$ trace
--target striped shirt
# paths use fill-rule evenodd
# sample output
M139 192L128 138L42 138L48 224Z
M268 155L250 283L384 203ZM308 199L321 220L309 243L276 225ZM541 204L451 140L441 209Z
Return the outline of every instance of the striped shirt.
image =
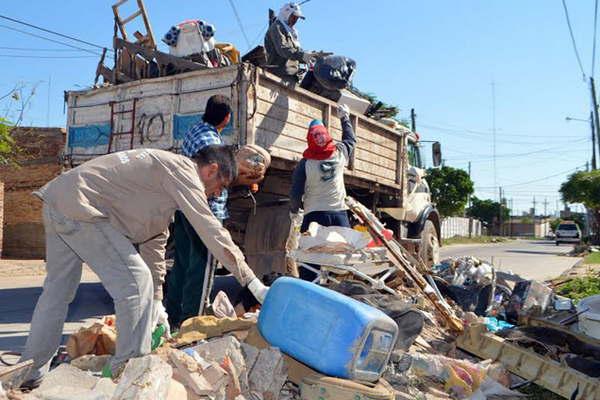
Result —
M219 145L223 144L220 134L214 126L201 120L200 122L195 125L186 133L182 146L182 154L190 158L196 155L197 152L203 148L210 145ZM211 210L216 217L221 220L226 220L229 216L226 206L228 195L227 190L223 190L220 196L214 196L209 198L209 205Z

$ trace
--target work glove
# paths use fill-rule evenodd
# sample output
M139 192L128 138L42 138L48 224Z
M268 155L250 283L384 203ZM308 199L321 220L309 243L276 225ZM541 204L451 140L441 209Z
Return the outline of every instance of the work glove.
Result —
M344 104L338 104L337 113L338 117L341 119L349 118L350 114L350 110L348 106Z
M167 339L171 338L170 330L170 326L168 320L168 315L161 300L155 299L153 304L152 327L153 330L157 325L164 325L166 329L164 335Z
M265 286L258 278L254 278L247 286L250 291L259 302L259 303L263 304L264 301L267 293L269 289L269 287Z

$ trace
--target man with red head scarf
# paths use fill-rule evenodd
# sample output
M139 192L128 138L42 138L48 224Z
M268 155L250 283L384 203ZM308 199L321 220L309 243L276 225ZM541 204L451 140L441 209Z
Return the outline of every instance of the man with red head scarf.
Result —
M345 201L346 193L344 182L344 168L348 162L356 144L356 138L349 117L349 108L345 105L338 105L338 112L342 128L342 139L341 143L336 144L322 122L314 119L310 124L307 136L308 147L303 154L303 158L298 164L293 173L292 180L292 187L290 195L292 213L298 213L300 208L304 208L304 217L301 228L302 233L306 231L311 222L316 222L323 226L337 226L350 227Z

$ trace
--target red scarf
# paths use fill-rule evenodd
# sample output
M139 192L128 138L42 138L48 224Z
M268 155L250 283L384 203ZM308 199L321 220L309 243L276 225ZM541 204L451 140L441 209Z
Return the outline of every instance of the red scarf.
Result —
M324 125L318 120L313 120L310 125L307 135L308 148L303 152L303 157L307 159L320 160L324 160L330 158L334 153L336 149L335 143Z

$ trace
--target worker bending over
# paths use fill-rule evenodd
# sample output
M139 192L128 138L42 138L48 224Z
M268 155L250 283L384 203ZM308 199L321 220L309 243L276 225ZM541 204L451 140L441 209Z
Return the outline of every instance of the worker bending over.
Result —
M270 69L270 71L281 77L288 77L297 82L301 79L300 62L309 64L314 57L313 53L303 51L300 44L298 33L295 26L299 19L305 19L299 5L295 3L286 3L282 7L277 17L272 21L265 36L264 43L267 59L267 65Z
M308 147L303 154L303 158L294 169L292 179L292 186L290 195L291 203L291 211L294 215L299 212L300 208L304 208L304 216L301 227L301 232L305 232L312 221L324 226L337 226L350 227L345 201L346 193L344 181L344 168L350 159L356 143L355 135L349 117L349 108L345 105L338 105L338 112L342 128L342 143L335 144L331 136L321 121L315 119L311 122L307 136ZM304 276L301 270L301 277L308 279L308 276Z
M267 289L255 276L228 232L210 210L206 196L218 195L236 178L237 168L233 148L225 146L208 146L199 151L193 159L161 150L140 149L113 153L96 158L55 178L36 193L44 201L43 214L46 237L47 276L33 315L30 333L21 360L34 359L34 369L30 375L29 386L35 386L47 370L60 341L69 303L73 300L81 278L83 261L97 274L115 304L117 336L116 352L110 363L113 376L119 374L128 359L149 354L151 350L151 333L157 321L153 321L153 298L162 299L162 285L164 278L164 241L161 234L165 231L175 211L180 209L209 250L237 279L244 286L248 286L258 300L264 299ZM139 253L133 245L139 244Z

